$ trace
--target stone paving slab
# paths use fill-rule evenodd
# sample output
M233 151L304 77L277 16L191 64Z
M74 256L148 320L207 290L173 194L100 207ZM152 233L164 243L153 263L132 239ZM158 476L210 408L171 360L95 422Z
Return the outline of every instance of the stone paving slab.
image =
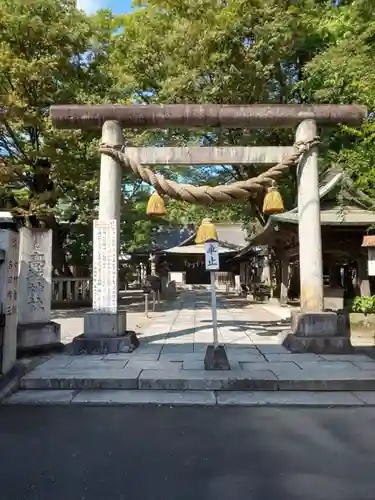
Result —
M204 359L205 353L203 352L198 352L200 353L194 352L196 353L162 353L160 356L160 361L173 361L171 362L177 361L182 362L186 361L190 362L195 361L203 361Z
M126 366L126 369L131 369L133 368L143 370L182 370L182 362L178 361L172 362L174 361L151 361L135 359L134 360L130 360Z
M278 362L270 363L266 361L262 362L240 362L240 365L243 370L248 370L252 371L257 370L272 370L275 374L275 370L293 370L300 374L301 369L294 361L282 362Z
M140 361L158 361L160 358L160 354L156 352L152 352L148 353L149 352L144 352L138 351L140 352L134 351L136 352L132 353L130 358L127 359L135 360L136 359Z
M49 359L44 362L42 361L43 364L40 366L46 367L44 368L59 369L64 368L71 363L73 359L76 359L70 356L66 355L60 356L61 355L57 355Z
M210 391L186 391L182 392L174 391L125 391L82 391L72 400L72 404L107 405L160 405L183 406L212 406L216 405L216 397L214 392Z
M166 338L164 342L163 349L176 347L183 346L184 350L188 348L186 346L190 346L193 351L194 347L194 339L193 337L185 336L181 336L183 337L177 339L175 338Z
M138 389L138 379L141 369L111 369L96 369L39 371L37 370L31 372L21 379L20 384L21 388L26 389L69 389L73 390L92 389Z
M65 405L70 404L77 391L71 390L21 390L12 395L1 403L5 405Z
M375 406L375 392L367 391L356 391L352 393L365 404L367 405L371 405Z
M108 361L129 360L133 358L136 354L135 353L122 353L108 354L103 356L102 359ZM83 357L83 356L78 356L80 357L76 359L83 359ZM87 357L88 358L92 356L88 355L84 356L85 358Z
M217 404L220 406L314 406L321 406L325 407L340 406L364 406L365 403L352 393L348 392L302 392L298 391L292 392L267 391L245 392L236 392L225 392L217 393Z
M207 344L198 343L200 344L195 343L194 346L194 352L197 353L203 353L203 357L207 348L210 343L205 343Z
M64 390L22 390L3 400L2 405L34 405L38 406L45 405L67 405L71 404L99 406L104 405L151 405L186 406L268 406L325 407L346 406L350 407L363 406L375 406L375 392L314 392L292 391L288 392L268 391L239 391L225 392L203 391L160 391L109 390L84 390L80 391Z
M165 343L161 352L166 354L171 353L189 353L189 352L193 353L194 351L194 346L191 344L168 345L167 345Z
M342 361L346 361L354 363L361 362L367 362L371 361L371 358L363 354L329 354L325 355L323 354L318 355L324 360L327 361L336 361L334 362ZM375 363L374 361L374 365L375 367Z
M95 360L91 361L90 359L73 359L65 368L68 370L93 369L93 370L98 368L103 369L121 369L128 365L130 363L133 361L127 359L105 360L106 359L99 360Z
M375 368L375 361L373 360L371 361L356 361L350 362L352 365L357 367L361 369L362 370L374 370ZM335 365L339 362L337 362L331 363Z
M256 345L254 344L250 344L242 345L240 346L236 344L226 343L226 348L227 352L243 352L251 354L258 354L258 349Z
M219 371L210 371L186 370L182 372L149 370L144 370L139 377L139 389L162 390L200 390L204 391L215 390L250 390L260 388L267 390L277 390L277 377L270 371L254 371L245 372L241 370Z
M294 361L298 363L301 362L322 361L323 359L319 356L315 354L305 353L295 354L289 353L277 354L265 353L264 355L267 361L271 363L276 362L287 362Z
M363 370L363 369L351 362L347 361L336 361L338 362L330 361L323 361L325 360L317 361L308 361L306 362L295 359L293 362L303 370L314 370L314 369L318 371L327 369L332 370L330 369L337 370L347 370L351 372L359 371ZM375 368L375 363L373 362L371 363L366 363L366 365L371 365L374 372ZM276 363L272 363L273 366ZM368 366L366 369L370 369Z
M140 337L141 344L139 348L131 354L135 354L140 352L143 353L150 353L148 354L154 353L158 353L162 350L163 344L155 343L143 343L142 337L141 339Z
M245 351L244 351L238 350L240 351L227 351L227 354L229 361L237 361L241 363L242 362L251 362L256 363L265 361L265 359L263 355L259 352L254 352L253 354L253 351L249 352L249 350Z
M151 350L161 350L164 345L167 338L166 335L165 337L159 338L151 338L145 339L144 337L140 337L142 350L147 348Z
M204 364L204 360L203 359L200 361L191 361L187 360L182 363L182 369L185 370L196 370L201 371L205 370ZM231 370L241 370L242 368L241 364L237 361L230 360L230 364ZM269 369L269 365L267 367L262 369Z
M281 373L275 369L275 373L278 377L278 389L281 391L301 390L299 391L358 391L362 390L369 391L375 391L375 371L349 372L342 370L337 370L328 369L324 370L302 370L297 373L292 371Z
M253 344L253 347L257 349L262 352L262 354L266 355L271 354L275 354L279 355L280 354L290 354L288 350L283 345L275 344Z
M198 361L184 361L182 364L183 371L184 370L205 370L204 361L205 360L202 360Z
M257 346L257 348L261 350L263 345L264 346L278 346L282 345L284 340L285 336L281 337L257 336L251 336L251 340L253 344Z

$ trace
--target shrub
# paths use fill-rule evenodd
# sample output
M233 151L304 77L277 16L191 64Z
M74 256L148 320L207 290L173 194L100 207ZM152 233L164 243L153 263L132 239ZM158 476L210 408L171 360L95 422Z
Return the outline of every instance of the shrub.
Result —
M354 298L352 307L352 311L354 312L366 314L375 313L375 295L369 297L365 296L358 296Z

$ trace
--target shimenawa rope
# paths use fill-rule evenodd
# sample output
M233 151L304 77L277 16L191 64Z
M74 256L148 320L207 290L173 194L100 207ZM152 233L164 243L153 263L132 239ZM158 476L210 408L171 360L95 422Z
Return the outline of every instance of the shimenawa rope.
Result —
M162 175L154 172L128 157L123 147L100 144L99 153L108 155L127 168L131 168L133 172L145 182L154 187L157 192L161 195L165 195L175 199L185 201L194 204L210 205L214 203L227 203L251 197L254 191L264 190L276 181L283 174L285 170L299 163L304 154L314 147L319 143L319 138L317 137L309 141L299 141L294 144L295 151L291 155L287 156L279 163L255 177L225 185L211 186L196 186L189 184L180 184L172 180L167 179Z

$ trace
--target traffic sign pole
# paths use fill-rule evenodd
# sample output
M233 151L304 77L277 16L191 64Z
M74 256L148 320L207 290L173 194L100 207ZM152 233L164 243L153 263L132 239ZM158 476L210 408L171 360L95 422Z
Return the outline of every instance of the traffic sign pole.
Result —
M212 323L213 331L213 345L207 346L204 362L205 370L229 370L231 369L224 345L218 345L217 311L215 275L215 271L220 270L219 248L219 244L217 240L209 240L205 242L205 267L206 271L210 272L211 292Z
M220 265L219 256L219 243L215 240L208 240L205 244L205 266L206 270L210 272L211 290L211 305L212 311L213 333L213 340L214 348L216 349L218 345L217 313L216 293L215 276L215 271L220 269Z
M216 292L215 277L215 273L214 271L210 271L211 285L211 304L212 310L213 332L213 340L214 348L217 348L218 344L218 340L217 319L217 313Z

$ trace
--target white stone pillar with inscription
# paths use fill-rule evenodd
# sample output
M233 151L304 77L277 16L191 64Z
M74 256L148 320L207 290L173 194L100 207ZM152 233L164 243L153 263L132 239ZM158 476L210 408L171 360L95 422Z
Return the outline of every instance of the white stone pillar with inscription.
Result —
M1 321L0 328L0 375L3 375L10 371L16 362L17 344L17 314L18 310L17 306L18 284L18 261L19 239L18 233L14 231L6 229L0 229L0 314Z
M109 156L101 154L99 208L99 219L94 221L93 236L93 310L85 315L84 322L84 338L100 338L122 336L126 330L125 319L125 313L119 313L118 306L118 289L120 214L122 171L121 166ZM103 124L102 137L102 143L111 146L121 147L125 143L120 124L114 121L108 121ZM110 348L103 345L103 350Z
M52 347L60 344L61 338L61 329L60 324L51 321L52 273L52 230L35 228L30 229L25 227L20 229L19 273L18 286L18 335L17 344L20 351Z

